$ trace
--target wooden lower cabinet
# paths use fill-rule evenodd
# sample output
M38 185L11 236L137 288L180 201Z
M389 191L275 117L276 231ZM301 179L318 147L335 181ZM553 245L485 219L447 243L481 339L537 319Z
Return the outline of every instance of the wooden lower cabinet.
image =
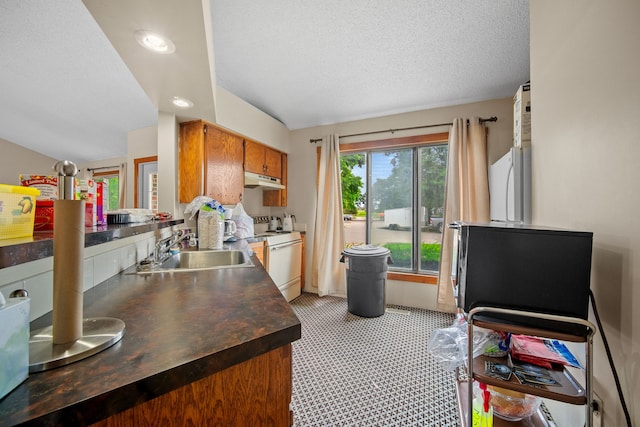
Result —
M290 409L292 390L292 364L291 343L283 346L239 364L233 366L208 377L141 404L94 424L95 427L156 426L235 426L239 427L252 426L291 426L293 422L293 415Z
M264 242L256 242L254 243L249 243L250 248L254 251L261 264L264 266Z
M304 291L305 285L305 234L301 233L302 246L301 265L301 292Z

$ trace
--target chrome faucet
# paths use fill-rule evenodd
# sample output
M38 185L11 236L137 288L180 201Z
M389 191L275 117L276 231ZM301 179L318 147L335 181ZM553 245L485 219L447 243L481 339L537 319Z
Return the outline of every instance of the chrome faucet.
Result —
M155 245L155 249L153 255L153 260L155 264L163 262L169 255L169 251L172 246L177 244L187 239L194 238L196 233L189 232L185 232L185 230L178 230L170 236L166 238L159 240Z

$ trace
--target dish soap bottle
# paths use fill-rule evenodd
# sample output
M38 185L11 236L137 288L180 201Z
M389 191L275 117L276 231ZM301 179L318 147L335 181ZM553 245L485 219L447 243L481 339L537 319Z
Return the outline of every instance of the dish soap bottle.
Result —
M493 427L493 409L490 404L491 395L485 383L479 383L480 389L478 395L474 398L473 405L472 423L473 427Z

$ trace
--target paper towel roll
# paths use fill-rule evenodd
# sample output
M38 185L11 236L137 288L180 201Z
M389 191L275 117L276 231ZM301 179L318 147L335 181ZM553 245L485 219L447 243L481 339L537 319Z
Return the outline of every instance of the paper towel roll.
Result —
M84 224L85 200L54 200L54 231L53 254L54 271L53 284L53 320L52 324L53 344L64 344L73 342L82 336L83 304L83 275L85 228Z

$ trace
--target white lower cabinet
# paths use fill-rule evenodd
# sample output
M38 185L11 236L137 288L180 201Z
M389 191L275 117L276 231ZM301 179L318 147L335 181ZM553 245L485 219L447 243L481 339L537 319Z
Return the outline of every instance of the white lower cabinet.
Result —
M87 290L128 268L149 255L153 250L156 238L153 232L143 234L91 247L85 250L85 257L83 267L83 291ZM53 302L53 257L35 261L11 267L0 269L0 290L6 299L16 289L26 289L31 299L30 306L30 320L34 320L52 310Z

